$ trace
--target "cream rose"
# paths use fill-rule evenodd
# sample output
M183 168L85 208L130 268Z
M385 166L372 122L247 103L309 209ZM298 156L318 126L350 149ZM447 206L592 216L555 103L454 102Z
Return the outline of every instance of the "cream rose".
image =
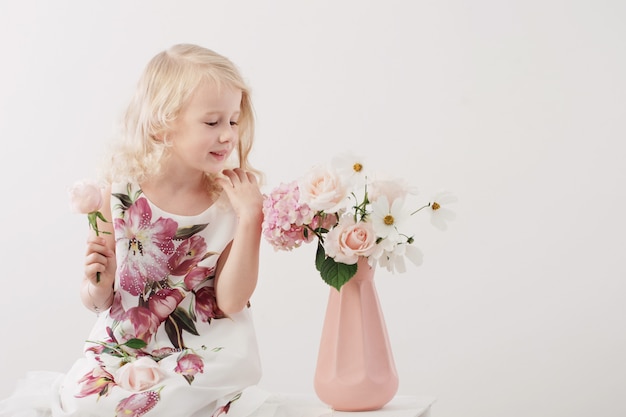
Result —
M151 387L158 383L161 379L163 374L159 367L158 363L151 358L146 356L143 356L120 367L115 374L115 381L117 385L127 390L135 392L142 391Z
M362 221L356 223L352 214L341 217L337 226L329 231L324 242L325 253L337 262L348 264L355 264L360 256L366 257L373 253L376 245L376 237L371 223Z
M334 213L345 207L346 201L350 191L337 172L325 166L317 166L312 169L303 179L299 181L300 201L305 203L314 211L324 211L328 213Z

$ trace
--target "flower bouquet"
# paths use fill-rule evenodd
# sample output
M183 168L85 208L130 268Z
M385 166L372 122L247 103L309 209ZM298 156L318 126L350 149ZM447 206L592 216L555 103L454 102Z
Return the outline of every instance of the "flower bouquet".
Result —
M419 266L422 262L422 253L415 245L414 234L407 231L412 216L426 209L431 212L431 223L439 229L446 230L448 220L454 219L454 213L446 206L456 201L456 197L448 192L441 192L430 201L409 208L406 203L408 199L417 195L417 191L403 180L371 175L363 161L352 154L342 154L327 163L315 166L300 179L281 184L264 197L263 212L263 236L275 250L289 251L317 239L318 243L315 261L316 268L325 282L338 290L356 274L358 258L365 257L371 267L378 265L392 272L406 272L405 258Z

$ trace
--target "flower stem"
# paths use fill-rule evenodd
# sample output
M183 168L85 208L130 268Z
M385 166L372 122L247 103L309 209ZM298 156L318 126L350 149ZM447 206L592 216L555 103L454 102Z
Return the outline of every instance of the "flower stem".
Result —
M431 206L431 203L430 202L425 205L417 209L410 214L411 216L417 213L423 209Z
M97 237L98 235L99 237L99 231L97 223L98 212L93 212L88 214L89 220L89 222ZM96 272L96 283L99 283L101 279L100 272Z

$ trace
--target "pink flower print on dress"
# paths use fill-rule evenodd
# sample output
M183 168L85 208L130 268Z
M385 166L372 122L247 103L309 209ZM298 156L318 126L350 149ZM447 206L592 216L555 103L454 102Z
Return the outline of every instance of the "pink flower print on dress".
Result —
M150 357L146 356L142 356L135 360L125 364L118 369L115 375L115 380L118 385L123 388L130 391L137 392L151 388L155 385L162 379L163 375L158 363Z
M134 394L119 402L118 406L116 408L116 417L141 417L156 406L160 399L160 392L163 387L160 387L158 390L146 391Z
M91 346L86 348L85 351L86 352L92 352L96 357L96 358L103 353L104 349L104 346L102 345L93 345Z
M241 397L241 393L239 393L231 400L226 404L225 405L218 408L211 417L221 417L219 416L225 415L229 412L231 404L236 401Z
M151 295L148 301L149 310L162 322L167 319L172 312L173 312L184 297L183 293L180 290L172 288L162 288Z
M153 350L150 354L151 356L157 360L160 360L169 356L175 353L179 352L179 350L173 347L170 347L166 346L161 348Z
M161 322L158 317L147 308L145 307L138 306L129 309L126 316L127 318L121 325L123 333L122 337L122 341L126 341L135 338L140 339L147 343L149 343L152 337L156 332Z
M204 373L204 363L201 356L194 353L187 352L178 357L175 372L183 376L187 381L191 385L197 373Z
M125 259L121 262L120 275L121 287L133 295L137 296L143 293L147 283L163 280L170 273L167 262L168 258L174 251L174 244L172 240L176 234L178 225L174 220L159 218L153 224L151 208L145 198L140 198L125 211L125 218L115 219L115 227L117 234L122 237L118 240L118 250Z
M215 267L195 267L185 276L184 281L185 286L187 290L192 290L209 279L211 277L214 275Z
M212 319L219 319L227 316L219 309L217 302L214 288L210 286L206 286L201 288L195 292L195 311L198 317L201 321L210 323Z
M218 417L224 415L226 415L229 411L231 402L230 404L230 402L225 405L220 407L219 407L211 417Z
M176 249L168 262L169 267L172 275L179 276L185 275L188 272L202 260L205 254L207 246L204 238L196 235L182 241L180 245Z
M124 320L126 316L126 312L123 307L122 302L122 294L118 291L114 291L114 297L113 302L109 312L110 317L118 321Z
M78 382L81 385L80 392L74 397L81 398L94 394L98 394L98 397L108 395L109 389L116 385L113 376L102 367L98 366L88 373L83 376Z

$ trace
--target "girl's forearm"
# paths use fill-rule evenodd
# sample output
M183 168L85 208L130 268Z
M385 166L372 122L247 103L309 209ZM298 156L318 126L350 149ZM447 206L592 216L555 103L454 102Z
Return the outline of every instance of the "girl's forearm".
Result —
M256 287L258 278L260 241L261 235L261 220L240 221L230 246L221 256L227 255L221 269L218 265L216 284L216 294L218 306L224 313L229 314L241 311L246 306Z

